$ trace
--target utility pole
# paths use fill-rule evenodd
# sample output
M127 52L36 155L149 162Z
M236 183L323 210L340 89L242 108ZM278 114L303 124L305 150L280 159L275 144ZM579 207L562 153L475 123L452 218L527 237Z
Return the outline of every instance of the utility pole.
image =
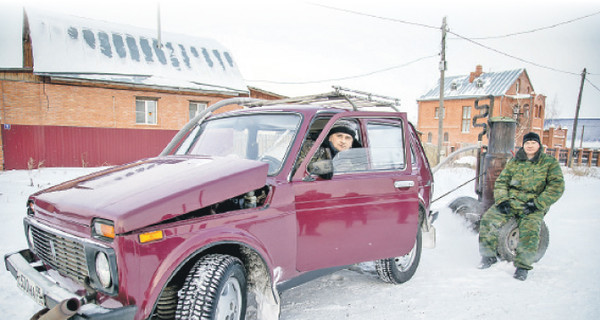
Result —
M575 115L572 133L571 145L570 156L569 156L567 165L570 169L572 166L572 160L575 154L575 149L574 151L576 135L579 114L582 95L582 92L585 80L586 74L586 68L584 68L582 73L582 77L580 87L577 103L576 108L576 113Z
M447 24L446 21L446 17L443 18L442 27L441 58L439 66L440 72L440 92L439 96L438 125L438 144L437 163L440 163L443 143L443 117L445 113L444 110L444 80L446 67L445 54Z

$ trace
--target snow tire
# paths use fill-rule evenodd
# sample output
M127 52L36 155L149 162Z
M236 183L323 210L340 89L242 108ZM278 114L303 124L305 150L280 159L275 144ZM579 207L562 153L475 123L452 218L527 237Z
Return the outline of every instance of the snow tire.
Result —
M422 241L421 226L419 226L416 237L415 243L410 252L403 256L386 259L378 260L375 263L377 273L380 279L387 283L400 284L410 280L416 271L419 263L422 249Z
M516 250L519 240L519 231L516 219L512 218L499 230L498 247L498 255L503 260L510 261L514 261L516 254ZM534 262L538 262L544 255L549 245L549 230L545 222L543 220L540 232L540 240L537 253Z
M449 205L453 212L464 218L470 225L470 227L473 231L478 232L479 228L479 223L483 212L482 211L481 203L476 199L468 196L464 196L456 199L452 201Z
M238 259L228 255L212 254L204 257L197 261L186 278L183 286L178 293L179 298L176 311L175 320L243 320L245 316L247 299L247 283L243 263Z

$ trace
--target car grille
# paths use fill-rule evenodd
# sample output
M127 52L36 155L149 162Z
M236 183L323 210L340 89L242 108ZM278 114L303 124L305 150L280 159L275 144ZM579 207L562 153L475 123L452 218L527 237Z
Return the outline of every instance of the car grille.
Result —
M30 227L33 232L34 252L43 262L49 265L60 274L83 284L85 280L89 275L86 260L85 251L82 243L44 230L31 225Z

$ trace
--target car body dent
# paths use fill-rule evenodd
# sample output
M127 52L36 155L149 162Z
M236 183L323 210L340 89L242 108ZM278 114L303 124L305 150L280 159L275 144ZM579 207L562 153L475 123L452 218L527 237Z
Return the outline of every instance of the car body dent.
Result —
M264 186L266 182L268 165L263 162L234 158L172 157L168 156L138 162L134 165L124 165L121 170L111 169L104 174L63 184L58 188L52 188L36 193L33 198L37 208L49 214L89 226L93 217L114 221L116 234L121 234L145 227L227 199Z
M145 265L145 259L149 265L159 266L155 269L148 269L140 268L138 281L127 280L131 283L145 284L138 288L140 296L147 297L139 306L149 315L162 290L183 265L193 260L207 250L223 245L234 245L252 250L262 259L268 269L271 281L280 281L296 275L295 273L275 276L274 271L276 266L273 261L289 261L290 265L283 266L283 270L293 270L294 253L287 250L269 250L277 246L285 247L296 246L292 236L286 239L282 235L295 233L296 224L293 212L282 213L274 209L248 209L232 213L221 214L217 219L201 218L202 222L197 229L190 229L189 225L181 224L172 226L164 229L165 239L154 243L138 244L136 249L137 255L136 264ZM164 255L164 250L159 249L164 246L175 248ZM278 219L278 225L275 229L268 221ZM258 227L262 222L265 228ZM165 244L173 241L177 243Z

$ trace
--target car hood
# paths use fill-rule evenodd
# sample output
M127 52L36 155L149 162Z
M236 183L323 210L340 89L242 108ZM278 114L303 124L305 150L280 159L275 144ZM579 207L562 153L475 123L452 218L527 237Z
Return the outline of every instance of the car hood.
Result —
M191 211L205 207L259 188L266 184L268 165L262 162L228 157L224 158L167 156L148 159L125 165L114 167L51 187L32 196L39 214L84 225L90 225L93 218L102 218L114 221L116 234L134 230L166 220Z

